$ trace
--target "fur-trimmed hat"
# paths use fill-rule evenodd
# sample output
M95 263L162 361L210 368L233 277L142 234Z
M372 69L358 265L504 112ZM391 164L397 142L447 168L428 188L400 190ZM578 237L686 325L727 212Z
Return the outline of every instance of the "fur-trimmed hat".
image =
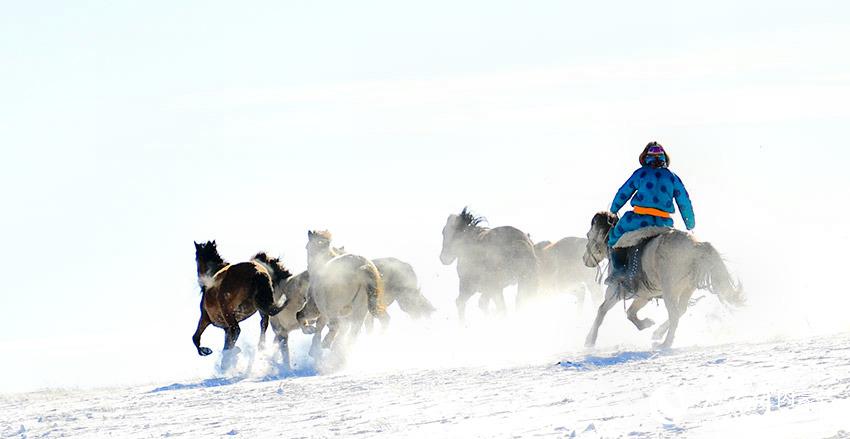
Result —
M670 156L666 152L663 146L657 142L653 141L646 145L645 149L644 149L639 158L640 165L645 166L649 164L647 159L650 157L655 157L664 156L664 162L663 167L669 166L670 162Z

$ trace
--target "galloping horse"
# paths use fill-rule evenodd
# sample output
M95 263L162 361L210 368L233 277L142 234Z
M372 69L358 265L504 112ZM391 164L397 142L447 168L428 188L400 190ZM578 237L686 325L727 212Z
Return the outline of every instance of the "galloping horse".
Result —
M401 310L413 318L429 317L436 309L426 297L422 294L418 284L417 276L412 266L408 263L392 257L372 259L382 278L385 286L384 293L384 303L388 307L397 301ZM373 325L374 318L367 315L366 326L369 331Z
M279 313L267 319L261 318L261 334L259 349L263 349L266 327L270 321L275 337L275 341L281 353L282 359L282 365L285 370L290 370L290 356L288 342L288 333L300 327L296 315L303 308L307 301L307 287L308 277L306 272L293 276L287 271L278 258L270 258L264 253L258 253L251 260L263 265L272 276L274 288L274 299L276 303L284 302L282 308Z
M351 254L338 255L330 246L331 234L326 231L308 231L308 250L309 296L314 300L320 316L316 327L321 327L326 323L330 329L323 343L324 347L331 349L344 348L356 338L363 324L367 312L386 323L388 319L383 301L384 284L380 274L374 264L366 258ZM335 343L336 337L341 333L345 339L345 343Z
M500 313L504 313L505 309L503 290L507 286L518 283L517 305L536 293L539 267L533 244L527 234L511 226L504 226L491 229L479 226L483 219L472 214L465 207L460 214L450 214L442 231L443 241L440 259L444 265L449 265L457 259L457 271L459 279L459 295L456 301L459 319L464 322L466 301L475 293L480 292L479 306L486 311L490 300L494 301Z
M720 255L710 243L697 241L686 233L675 229L650 227L625 234L616 246L629 247L646 243L638 257L640 269L638 275L637 290L632 292L635 298L627 311L628 319L641 331L655 324L651 319L638 319L637 312L653 298L663 297L669 319L654 332L653 339L658 340L667 335L659 347L668 348L672 346L679 321L686 311L691 297L697 288L706 289L718 295L721 302L734 306L742 306L746 300L742 288L733 281ZM586 267L597 267L603 259L608 257L607 244L608 234L620 219L616 215L608 212L600 212L593 217L584 256ZM599 328L607 312L620 300L625 300L626 292L612 286L607 289L605 300L599 307L595 321L586 339L586 346L591 347L595 345Z
M387 308L397 300L401 309L413 318L429 317L436 309L420 291L416 275L411 265L395 258L380 258L372 260L379 272L384 283L384 303ZM315 301L310 297L306 297L304 306L297 314L298 325L304 333L314 334L310 352L313 357L318 355L324 323ZM305 276L305 283L300 287L302 291L291 293L295 297L305 297L308 288L306 284L309 280L309 275L305 272L295 277ZM374 322L374 316L368 314L364 323L368 331L372 329ZM343 253L345 250L333 249L337 253Z
M567 292L574 295L577 300L577 313L583 309L585 298L589 296L595 307L602 302L602 289L597 277L597 270L587 268L582 260L588 240L584 238L572 237L566 237L554 243L543 241L535 244L535 252L540 262L540 290L544 293L558 293Z
M235 345L241 331L239 323L259 311L261 315L261 328L268 323L268 316L277 314L282 308L274 302L273 293L272 274L262 265L253 261L234 264L229 264L220 257L214 240L201 244L195 243L198 280L202 295L201 307L201 315L193 341L200 356L211 355L212 349L200 346L201 335L210 324L225 330L224 354L222 360L222 369L231 367L239 350ZM290 277L286 269L280 276L284 278Z

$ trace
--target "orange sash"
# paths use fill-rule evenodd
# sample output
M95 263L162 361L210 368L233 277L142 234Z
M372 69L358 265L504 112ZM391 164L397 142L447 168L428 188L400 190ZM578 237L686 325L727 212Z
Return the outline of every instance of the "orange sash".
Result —
M671 214L667 212L658 209L642 207L638 206L634 206L633 210L635 214L652 216L664 218L671 218Z

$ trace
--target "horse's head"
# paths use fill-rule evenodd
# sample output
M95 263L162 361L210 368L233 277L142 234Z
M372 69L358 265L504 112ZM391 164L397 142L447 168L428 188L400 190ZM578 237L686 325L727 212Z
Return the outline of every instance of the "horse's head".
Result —
M442 232L443 238L443 243L440 258L441 262L445 265L451 264L457 257L457 246L462 240L466 231L471 227L474 227L486 220L482 217L475 217L466 206L460 214L452 214L448 216L447 220Z
M226 265L226 262L222 259L217 250L216 243L214 240L203 243L194 242L196 254L196 261L199 287L200 285L202 293L210 282L214 274Z
M405 308L402 309L415 319L424 318L430 318L436 309L427 298L423 295L419 289L417 289L415 294L408 297L405 301Z
M308 270L319 262L319 258L323 260L329 258L333 253L332 249L330 245L332 237L331 233L326 230L322 231L308 231L308 242L306 246L306 249L308 253Z
M588 241L583 258L584 264L590 268L596 268L607 256L607 241L609 232L617 223L619 219L617 215L609 212L600 212L593 216L591 223L591 227L587 235Z

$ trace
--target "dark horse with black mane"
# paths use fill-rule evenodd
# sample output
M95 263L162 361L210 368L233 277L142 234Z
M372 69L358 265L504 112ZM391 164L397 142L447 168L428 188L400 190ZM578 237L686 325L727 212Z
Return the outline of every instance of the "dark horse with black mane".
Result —
M482 295L478 305L486 311L490 300L494 301L499 312L504 312L505 308L503 289L511 284L518 284L517 304L521 303L537 292L539 264L535 255L534 244L527 234L511 226L496 227L492 229L480 226L484 218L475 216L465 207L460 214L450 214L442 231L443 242L440 260L446 266L457 260L457 271L459 278L459 296L456 303L460 320L465 320L465 304L471 296L480 291Z
M274 301L274 281L283 282L292 275L281 266L275 263L275 272L269 265L254 261L230 264L223 260L217 250L215 240L200 244L195 242L198 281L202 295L200 307L201 315L193 340L200 356L211 355L212 349L200 346L201 335L210 324L225 330L225 341L222 362L223 370L231 367L239 350L235 345L241 331L239 323L259 311L261 315L261 342L264 337L269 317L277 314L283 308Z

